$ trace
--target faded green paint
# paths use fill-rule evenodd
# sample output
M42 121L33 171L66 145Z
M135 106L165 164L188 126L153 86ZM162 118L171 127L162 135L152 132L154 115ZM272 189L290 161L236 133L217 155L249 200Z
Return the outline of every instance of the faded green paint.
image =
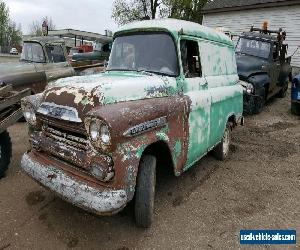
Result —
M176 19L160 19L156 20L144 21L134 22L126 25L120 28L118 32L115 33L115 36L117 36L124 33L131 32L157 31L165 31L171 33L176 40L180 35L187 35L191 37L196 37L205 39L221 43L226 44L233 47L233 42L224 34L220 32L216 32L216 31L212 29L192 22L175 20Z
M173 161L176 163L177 162L179 157L180 157L182 149L182 142L179 138L178 141L177 139L174 147L173 150Z
M156 131L156 136L158 141L163 141L168 143L169 142L169 138L168 133L169 135L169 128L167 124L166 126L162 128L157 132Z
M187 78L184 75L181 62L179 64L180 74L177 78L142 72L129 71L111 71L100 74L62 79L52 85L63 88L68 88L73 92L73 88L82 89L91 96L99 98L100 105L107 105L120 102L140 100L150 98L162 98L177 95L184 95L189 97L191 103L189 115L184 118L188 120L188 128L186 142L181 138L171 138L168 126L158 129L155 133L156 139L165 142L169 145L175 167L180 158L187 153L187 159L183 167L185 171L204 155L221 140L228 117L234 114L238 119L242 114L242 87L237 84L238 80L234 51L234 46L231 40L225 35L203 26L189 22L166 19L167 20L155 20L138 22L127 25L118 31L115 36L127 34L133 32L163 31L172 35L177 48L178 60L181 61L180 43L180 39L188 39L198 42L203 77ZM129 141L118 145L118 151L123 157L123 161L132 158L139 159L147 146L147 139L138 136L139 147L133 148ZM90 103L75 91L76 99L85 105ZM188 151L182 153L185 144L188 144Z
M140 159L144 151L147 146L148 145L142 144L137 150L135 155L136 155L137 158Z
M238 118L242 115L242 90L238 84L238 78L236 66L234 49L232 44L220 40L204 38L202 35L198 40L199 50L202 68L202 77L190 78L184 79L183 87L184 94L189 96L192 102L191 106L191 110L189 118L189 143L187 161L184 167L185 170L189 168L221 140L229 116L233 114ZM189 39L189 36L183 36L184 39Z
M109 71L101 74L67 78L59 80L48 86L48 94L51 94L51 88L55 87L54 94L60 94L63 92L57 88L58 87L72 94L76 97L83 98L79 100L82 104L89 103L85 98L85 96L78 96L79 90L83 90L90 96L94 96L99 99L99 103L105 105L125 101L131 101L152 98L158 98L171 96L178 93L176 78L152 74L151 75L140 72Z
M82 100L81 102L84 106L85 105L89 104L89 99L86 95Z

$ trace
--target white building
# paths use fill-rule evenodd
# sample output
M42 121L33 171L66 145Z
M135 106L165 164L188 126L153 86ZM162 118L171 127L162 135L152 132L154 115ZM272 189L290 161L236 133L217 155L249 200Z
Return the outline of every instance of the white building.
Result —
M255 27L261 28L264 21L268 21L268 29L273 30L277 30L282 27L287 33L287 38L285 42L289 44L288 51L288 55L292 55L300 44L300 0L213 0L204 7L203 12L204 16L203 21L203 25L214 28L222 27L226 30L229 30L234 33L239 33L250 30L251 24ZM300 68L300 48L293 57L292 60L292 65L295 67Z

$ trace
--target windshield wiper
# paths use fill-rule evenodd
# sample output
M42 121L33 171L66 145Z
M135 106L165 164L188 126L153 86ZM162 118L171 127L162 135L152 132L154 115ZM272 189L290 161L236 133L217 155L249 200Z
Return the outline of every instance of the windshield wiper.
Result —
M114 68L112 69L106 69L106 71L137 71L133 69L117 68Z
M148 75L152 76L153 74L153 72L151 72L143 68L139 68L135 70L137 71L137 72Z
M112 69L107 69L107 71L129 71L142 73L150 75L156 74L165 76L169 76L174 77L174 74L170 74L163 72L159 71L149 70L143 68L133 69L114 68Z
M164 72L152 70L143 70L140 72L145 72L155 74L166 76L169 76L174 77L174 74L169 74Z
M20 61L28 62L32 62L33 61L26 59L22 59L21 57Z

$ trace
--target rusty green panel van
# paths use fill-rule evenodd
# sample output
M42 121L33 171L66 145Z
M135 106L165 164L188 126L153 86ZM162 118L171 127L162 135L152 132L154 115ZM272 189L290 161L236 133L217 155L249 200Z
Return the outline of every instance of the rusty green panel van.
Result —
M49 85L42 95L29 97L23 100L24 113L30 127L32 150L23 156L21 166L28 175L75 205L98 214L104 215L118 213L129 202L134 199L135 205L135 218L138 226L149 227L153 218L156 172L169 166L177 177L188 169L211 150L219 160L223 160L228 156L232 128L239 124L243 124L243 91L238 79L233 42L225 35L195 23L170 19L133 22L125 26L115 33L112 49L106 73L61 79Z

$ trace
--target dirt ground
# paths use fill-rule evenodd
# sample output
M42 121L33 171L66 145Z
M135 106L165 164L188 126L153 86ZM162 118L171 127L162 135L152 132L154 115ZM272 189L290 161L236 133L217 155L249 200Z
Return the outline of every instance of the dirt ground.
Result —
M289 109L290 105L289 98L271 100L260 115L246 117L245 127L239 127L234 131L230 158L224 162L217 161L210 155L203 158L194 168L177 178L168 173L160 173L158 178L155 213L155 221L151 229L145 230L136 227L132 218L132 210L130 206L117 215L110 217L98 217L73 206L41 187L20 171L20 159L22 154L28 148L26 125L19 123L9 129L13 142L13 159L6 177L0 180L0 250L7 249L123 249L250 249L239 245L239 229L296 229L298 233L298 244L289 249L300 249L299 237L300 227L300 119L290 114ZM271 247L267 246L256 247L252 249L286 249L286 246Z

